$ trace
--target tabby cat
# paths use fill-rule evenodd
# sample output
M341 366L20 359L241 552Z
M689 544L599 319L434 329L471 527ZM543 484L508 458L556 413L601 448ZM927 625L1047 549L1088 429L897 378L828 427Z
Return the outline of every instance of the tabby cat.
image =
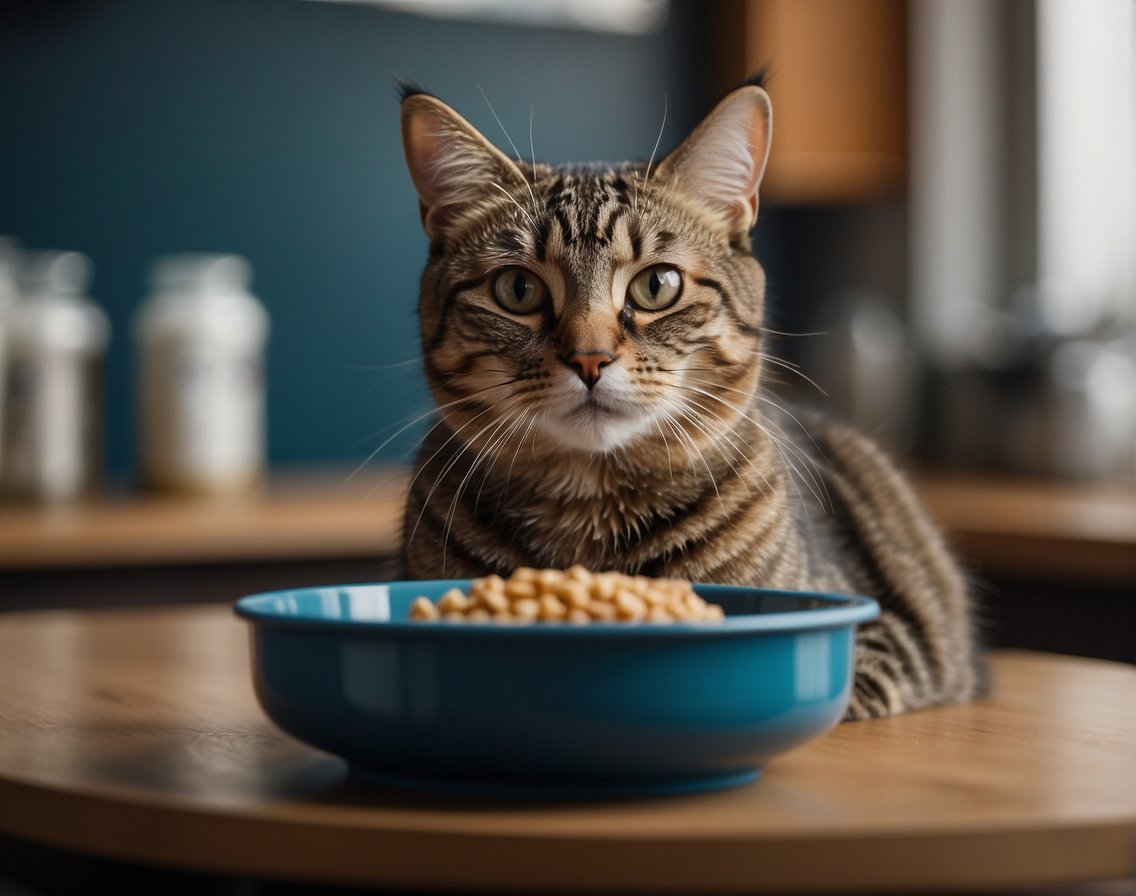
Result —
M404 87L401 114L404 149L430 248L418 303L425 372L440 414L421 445L405 516L403 571L415 579L507 573L519 566L588 568L712 582L868 594L881 602L881 617L859 630L850 718L875 717L973 697L982 679L966 584L937 531L896 469L871 442L840 424L788 417L764 392L763 272L749 244L771 137L771 100L756 78L726 96L676 149L656 163L551 165L508 158L446 104L415 87Z

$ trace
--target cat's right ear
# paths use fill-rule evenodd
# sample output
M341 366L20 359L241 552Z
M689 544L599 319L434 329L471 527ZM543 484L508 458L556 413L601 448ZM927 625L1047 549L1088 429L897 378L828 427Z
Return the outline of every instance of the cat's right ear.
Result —
M461 217L473 214L502 190L509 194L524 189L525 179L519 168L450 107L431 95L418 92L407 95L401 105L402 140L408 169L419 198L423 227L431 240L441 238Z

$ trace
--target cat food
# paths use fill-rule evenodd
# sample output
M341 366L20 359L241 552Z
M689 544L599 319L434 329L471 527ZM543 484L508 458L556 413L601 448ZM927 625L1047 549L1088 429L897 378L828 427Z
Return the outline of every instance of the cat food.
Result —
M410 609L410 619L483 622L663 622L719 620L724 616L722 607L707 602L693 591L690 583L682 580L629 576L615 572L592 573L579 565L564 570L520 568L507 578L496 575L473 579L468 594L457 588L450 589L435 602L424 596L417 597Z

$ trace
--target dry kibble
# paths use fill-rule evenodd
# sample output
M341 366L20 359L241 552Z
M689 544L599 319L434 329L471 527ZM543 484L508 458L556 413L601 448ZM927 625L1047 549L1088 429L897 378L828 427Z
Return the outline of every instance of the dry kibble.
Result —
M579 582L585 585L590 584L593 578L592 573L580 565L574 565L567 570L564 575L565 579L569 581Z
M423 596L419 596L413 602L410 609L410 618L420 620L435 620L439 618L439 613L435 604L427 598Z
M586 585L577 580L569 580L556 587L555 594L569 606L582 609L588 606L591 600L591 596Z
M594 597L606 601L610 601L614 600L617 583L613 575L609 573L605 573L594 576L592 592Z
M538 594L538 585L534 582L530 580L526 581L517 581L509 580L504 587L504 592L509 601L513 602L530 599L535 599Z
M673 621L674 617L662 606L657 605L651 607L647 614L647 620L651 622L666 622Z
M452 588L443 594L437 603L437 608L441 613L456 612L464 612L469 606L470 601L467 595L458 588Z
M416 598L409 611L410 619L506 623L517 622L567 622L571 623L644 621L654 623L724 619L722 607L708 603L694 592L689 582L673 579L653 579L647 576L628 576L612 571L595 573L577 565L566 570L519 568L507 579L494 575L474 579L467 594L456 588L449 590L434 603L424 596Z
M646 587L641 593L642 599L651 607L657 607L665 605L667 598L666 592L661 589L650 587Z
M507 611L509 607L509 600L503 591L491 590L487 590L479 596L482 603L491 611L495 613L501 613Z
M564 576L562 571L550 569L544 569L539 572L536 578L540 585L547 590L552 588L563 580Z
M627 588L618 590L615 597L616 614L622 619L641 619L647 614L647 604L640 595Z

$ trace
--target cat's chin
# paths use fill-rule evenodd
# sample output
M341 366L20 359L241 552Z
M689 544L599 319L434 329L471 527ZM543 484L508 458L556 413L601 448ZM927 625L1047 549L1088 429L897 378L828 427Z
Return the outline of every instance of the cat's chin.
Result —
M634 441L650 428L650 418L638 409L620 409L593 403L587 403L567 413L543 416L539 425L543 434L559 447L566 450L602 454L625 446Z

